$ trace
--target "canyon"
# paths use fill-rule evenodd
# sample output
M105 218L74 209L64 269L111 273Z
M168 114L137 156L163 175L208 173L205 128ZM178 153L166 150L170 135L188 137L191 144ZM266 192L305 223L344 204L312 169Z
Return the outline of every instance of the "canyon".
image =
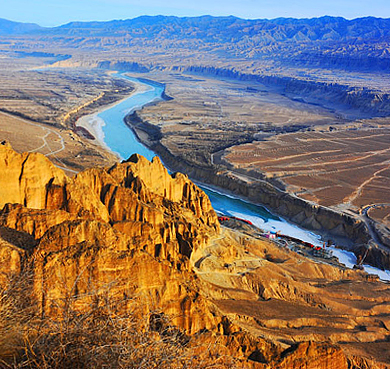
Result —
M352 251L358 256L368 250L367 262L382 269L389 269L389 232L386 224L387 208L382 206L383 219L367 219L359 214L367 204L386 204L388 183L379 173L386 175L388 146L386 132L387 118L375 120L349 121L334 117L332 113L322 107L314 106L310 110L301 103L290 100L266 89L263 85L246 84L235 80L220 80L211 83L205 76L187 76L186 83L196 83L196 87L190 92L184 88L179 76L169 76L154 73L153 77L162 81L176 81L167 84L167 93L175 99L163 102L155 106L149 106L126 118L126 122L137 134L140 140L158 154L168 166L184 172L197 181L223 189L236 196L264 205L275 213L319 234ZM255 85L263 93L246 92ZM334 196L329 202L327 192ZM260 115L266 122L256 120ZM318 193L319 198L309 194ZM301 182L292 182L299 177ZM378 247L369 240L374 239ZM356 193L356 201L351 198ZM373 147L379 148L377 154ZM323 192L324 200L320 197Z
M11 278L24 278L26 270L31 270L32 279L27 288L40 319L59 319L67 308L79 315L104 302L108 293L119 311L129 311L131 304L138 300L144 314L160 312L169 316L174 326L193 339L208 342L217 340L226 356L219 367L227 367L232 360L239 367L268 368L385 368L388 362L387 355L390 295L388 285L359 270L350 270L337 263L329 264L309 259L257 235L249 225L233 229L221 226L207 196L184 175L179 173L170 175L157 158L150 162L137 155L111 167L89 169L70 178L40 153L18 154L7 145L0 145L1 233L1 287L6 290ZM10 333L18 343L28 338L27 329L24 337L17 327L0 341L5 362L21 354L8 338ZM10 316L0 314L2 330Z
M86 360L79 367L102 365L118 367L121 359L132 365L151 354L159 367L286 368L389 368L388 342L390 299L388 284L360 270L349 270L336 261L308 257L261 237L257 228L238 222L220 223L206 194L188 179L196 180L258 204L362 257L367 263L385 270L390 268L388 183L389 121L389 20L369 17L353 20L331 17L308 19L245 20L233 17L176 18L160 16L108 22L75 22L51 28L0 20L0 261L0 366L46 359L49 364L55 339L71 332L67 360ZM76 124L77 120L140 92L136 84L118 76L116 70L165 85L164 99L127 116L125 122L142 142L160 156L151 162L137 154L121 162L94 131ZM140 354L106 362L127 346ZM73 353L72 339L86 351ZM125 344L106 337L109 333L127 340ZM103 335L97 324L107 328ZM175 174L169 175L162 162Z

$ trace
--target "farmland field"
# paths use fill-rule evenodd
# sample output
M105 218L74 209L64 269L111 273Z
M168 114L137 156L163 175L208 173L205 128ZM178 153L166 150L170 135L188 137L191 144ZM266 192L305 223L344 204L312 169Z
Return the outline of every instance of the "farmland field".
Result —
M323 132L302 132L275 136L265 141L260 141L249 144L236 146L226 150L224 159L237 169L262 172L266 177L276 179L284 184L289 192L307 200L313 201L319 204L336 208L348 208L356 211L367 205L373 204L386 203L390 197L390 182L389 178L390 170L390 129L386 127L372 129L350 130ZM388 211L375 210L375 218L379 220L388 216Z

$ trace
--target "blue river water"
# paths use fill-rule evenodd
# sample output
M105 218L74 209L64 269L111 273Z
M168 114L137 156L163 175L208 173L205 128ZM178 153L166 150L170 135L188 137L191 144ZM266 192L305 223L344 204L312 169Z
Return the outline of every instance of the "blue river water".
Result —
M104 135L104 141L109 148L116 153L123 159L129 158L133 153L137 153L145 157L150 161L156 155L150 150L138 141L134 134L124 122L124 117L128 114L134 111L142 108L145 104L160 101L162 100L161 96L164 91L164 86L156 84L148 84L146 91L134 94L116 105L98 114L98 118L102 119L106 124L102 127ZM133 78L120 74L120 77L139 83L139 81Z
M126 115L140 109L147 104L155 102L161 101L165 86L151 81L141 80L121 74L117 74L116 76L130 80L138 84L142 84L145 90L134 94L128 98L98 114L98 118L104 121L103 131L105 144L113 151L119 155L122 159L126 159L134 153L138 153L151 160L156 154L139 142L130 128L123 122ZM200 185L209 197L214 208L217 212L226 215L235 216L249 220L254 224L265 231L280 231L285 234L293 236L314 244L320 244L319 236L304 230L283 220L269 212L265 207L259 206L222 193L210 188Z
M98 118L105 122L102 128L104 135L104 141L108 148L119 155L123 159L127 159L134 153L140 154L150 160L156 155L155 153L140 143L132 131L124 122L125 116L133 111L141 109L145 105L162 100L162 95L165 89L163 85L154 82L132 78L122 74L117 74L117 76L143 85L144 90L134 94L128 98L98 114ZM319 236L311 232L302 229L272 214L264 207L253 204L207 187L208 186L199 185L209 197L214 208L218 213L226 215L239 217L250 221L264 231L281 231L281 233L286 234L317 245L321 245L322 243ZM333 248L333 253L347 266L351 268L356 261L355 254L342 250ZM365 266L366 270L371 273L379 275L382 280L390 280L390 271L381 271L373 267Z

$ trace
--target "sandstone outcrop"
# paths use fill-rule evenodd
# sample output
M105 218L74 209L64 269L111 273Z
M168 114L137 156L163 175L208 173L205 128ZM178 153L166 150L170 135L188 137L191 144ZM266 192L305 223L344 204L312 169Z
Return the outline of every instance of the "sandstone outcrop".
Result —
M292 368L313 369L318 368L341 369L347 369L348 365L347 360L340 349L331 345L318 345L312 342L304 342L306 343L299 344L294 351L285 353L283 359L278 362L273 363L273 368L276 369Z
M7 284L9 275L17 274L21 273L23 265L23 261L26 257L26 252L23 248L16 246L12 243L8 241L9 237L15 238L15 234L10 235L10 230L2 227L0 229L0 286Z
M0 175L0 207L2 207L7 203L17 203L33 209L45 209L48 205L48 195L52 188L64 186L66 182L66 177L62 170L57 168L47 159L42 155L34 153L18 154L9 147L2 145L0 149L1 170Z
M32 236L36 244L23 250L5 242L0 252L8 273L21 271L22 260L30 257L35 260L35 279L34 292L40 303L43 314L54 314L61 296L68 296L106 288L110 284L115 293L134 295L136 290L150 288L157 297L148 302L151 306L162 306L161 301L167 301L166 311L177 317L177 321L190 332L211 327L215 320L210 313L205 313L204 303L194 290L192 300L187 286L182 283L182 273L188 272L188 261L193 249L207 243L209 238L218 233L219 225L216 215L206 195L182 174L169 175L157 158L151 163L136 154L126 162L105 170L90 169L71 179L67 177L43 156L38 154L18 154L8 147L1 146L1 174L0 181L2 210L0 224L4 229ZM191 286L191 276L188 282Z
M171 318L172 323L184 332L206 342L219 338L218 355L237 358L240 367L268 369L273 368L347 368L348 359L358 369L371 360L363 350L358 351L355 346L363 342L385 343L389 322L386 310L390 303L390 297L384 284L373 281L366 288L367 277L364 273L346 270L334 265L319 264L250 234L221 228L207 196L184 175L178 173L170 175L157 158L150 162L137 154L112 168L87 170L70 179L41 155L33 154L16 154L8 147L0 146L0 173L8 172L9 184L6 176L1 176L0 247L0 285L4 286L12 275L21 274L28 266L32 267L31 293L40 315L61 319L66 311L87 312L93 307L105 303L107 296L125 311L137 301L145 312L162 311ZM348 344L354 347L353 356L348 352ZM379 362L385 361L378 355Z

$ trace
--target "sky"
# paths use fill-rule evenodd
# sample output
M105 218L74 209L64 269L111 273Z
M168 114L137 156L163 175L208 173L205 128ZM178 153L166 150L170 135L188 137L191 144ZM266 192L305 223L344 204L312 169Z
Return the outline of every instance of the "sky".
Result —
M266 18L270 19L280 17L309 18L327 15L340 16L349 19L366 16L373 16L386 18L390 16L390 0L253 0L166 0L162 1L156 0L0 0L0 18L16 21L37 23L42 26L55 26L67 23L71 21L81 21L123 19L133 18L142 15L159 15L193 16L206 15L221 16L232 15L243 18Z

